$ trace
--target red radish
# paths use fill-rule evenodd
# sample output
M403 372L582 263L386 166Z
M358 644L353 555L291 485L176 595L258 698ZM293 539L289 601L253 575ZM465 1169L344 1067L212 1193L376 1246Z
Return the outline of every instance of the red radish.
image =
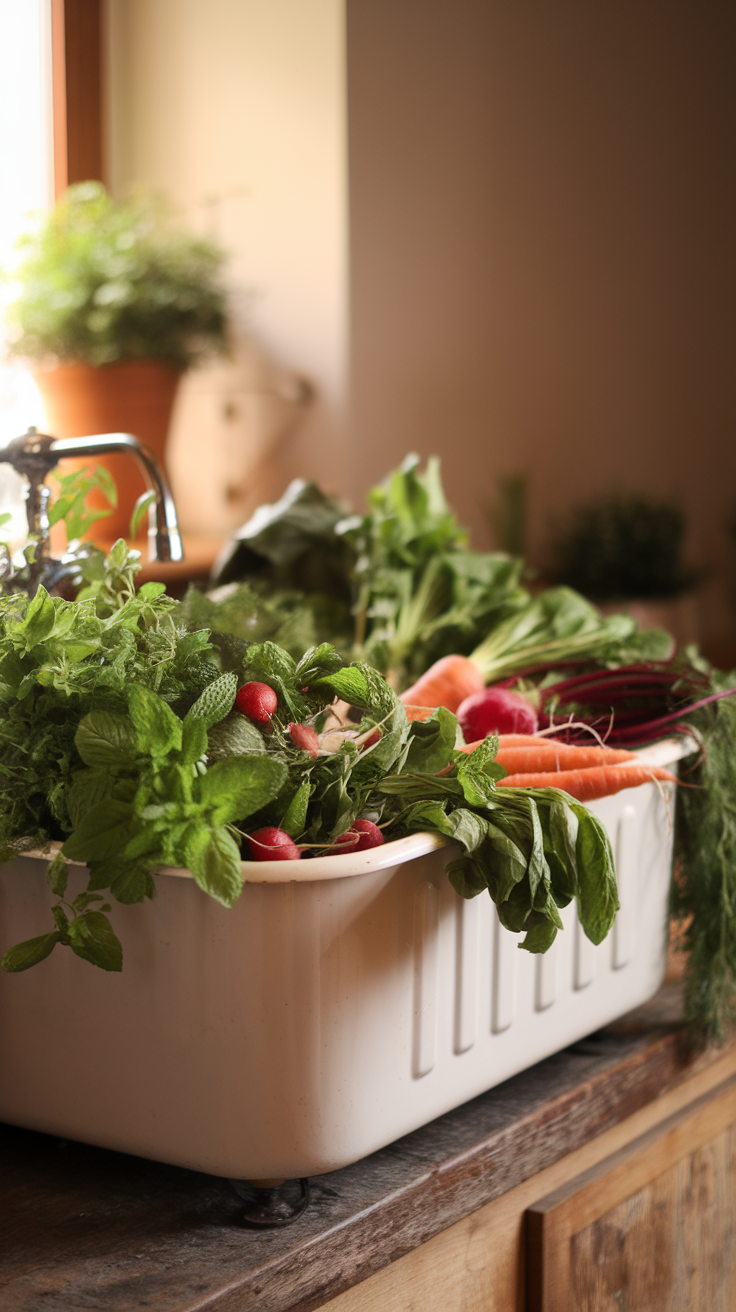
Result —
M294 746L299 749L307 751L312 758L317 758L320 744L316 730L311 726L292 722L288 726L289 735Z
M457 709L457 720L467 740L483 738L494 732L503 733L535 733L538 726L537 716L528 699L501 686L492 686L479 693L475 693L465 699Z
M301 859L301 851L290 836L283 830L274 826L266 826L246 836L252 859L258 861L291 860Z
M359 836L355 830L352 828L343 833L333 840L333 847L343 848L347 851L352 851L356 850L358 846Z
M360 838L355 850L361 851L382 845L385 840L382 831L372 822L366 819L358 818L353 822L352 829L360 834Z
M277 695L269 685L254 680L246 683L238 690L235 703L238 710L259 726L267 726L277 708L278 702Z
M342 847L350 851L364 851L382 845L385 841L382 831L371 821L359 818L354 821L351 828L334 840L334 845Z
M436 708L442 705L454 713L462 701L470 695L483 689L485 681L477 665L467 658L459 655L448 655L438 660L408 689L401 694L401 701L406 705Z
M381 732L377 727L364 741L364 747L368 748L373 746L379 742L381 738Z

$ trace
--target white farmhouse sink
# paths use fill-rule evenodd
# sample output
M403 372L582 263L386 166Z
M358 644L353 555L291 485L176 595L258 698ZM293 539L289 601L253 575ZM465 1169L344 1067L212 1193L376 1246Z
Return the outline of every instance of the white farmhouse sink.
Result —
M612 835L622 906L609 939L596 948L583 936L571 906L561 914L566 928L543 958L517 950L517 937L502 929L487 894L466 902L455 894L443 870L453 852L422 833L369 851L293 863L243 863L244 893L230 912L203 895L186 870L165 870L153 904L114 908L114 924L125 949L122 975L103 973L61 947L28 973L0 977L0 1120L230 1178L287 1178L326 1172L358 1159L595 1030L653 995L664 978L672 838L668 808L673 790L648 783L592 805ZM0 910L3 946L42 933L50 917L45 860L26 856L0 868ZM72 897L85 883L81 868L70 879ZM669 763L681 753L671 744L658 758Z

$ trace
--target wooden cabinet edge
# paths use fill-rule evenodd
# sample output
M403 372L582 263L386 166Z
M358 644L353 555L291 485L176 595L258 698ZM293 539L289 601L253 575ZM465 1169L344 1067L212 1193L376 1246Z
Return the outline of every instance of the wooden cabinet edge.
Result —
M525 1217L527 1312L568 1312L570 1305L570 1244L573 1236L715 1138L736 1123L736 1075L732 1075L714 1088L690 1102L622 1147L564 1183L526 1209Z

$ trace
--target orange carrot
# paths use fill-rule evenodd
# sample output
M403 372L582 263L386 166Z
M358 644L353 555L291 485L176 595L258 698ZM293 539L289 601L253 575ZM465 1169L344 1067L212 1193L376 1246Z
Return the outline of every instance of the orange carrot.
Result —
M589 802L656 779L676 783L676 777L660 767L637 765L619 765L615 766L600 766L588 769L556 772L553 785L549 772L510 775L499 781L498 787L539 788L553 786L566 792L580 802Z
M485 681L478 667L466 657L458 655L448 655L435 662L412 686L401 694L401 701L406 705L435 708L442 705L454 713L465 698L484 689Z
M437 708L428 706L406 705L405 708L407 718L410 722L419 721L424 721L430 718Z
M499 746L502 748L511 747L544 745L552 741L550 738L529 734L513 733L499 735Z
M551 772L589 768L606 765L611 766L625 764L639 765L639 761L634 753L623 749L610 749L593 746L566 745L543 742L537 746L500 748L495 759L511 774L522 774L538 772Z

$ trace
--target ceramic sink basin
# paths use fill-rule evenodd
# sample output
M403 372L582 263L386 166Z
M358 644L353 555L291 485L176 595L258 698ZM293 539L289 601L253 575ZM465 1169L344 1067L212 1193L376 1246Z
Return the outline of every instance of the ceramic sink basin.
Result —
M244 893L229 912L203 894L185 870L163 870L153 904L114 907L114 921L125 953L123 974L106 974L61 948L26 974L0 976L0 1120L226 1177L258 1179L303 1176L332 1170L358 1159L595 1030L652 996L664 977L672 844L671 787L648 783L592 805L609 830L616 859L622 909L607 940L596 948L583 936L572 906L561 913L566 928L543 958L518 951L517 937L502 928L487 894L467 902L456 895L443 871L453 853L432 835L415 835L369 851L288 863L243 863ZM5 945L44 932L52 898L45 879L46 861L28 855L0 868L0 911ZM72 896L84 886L86 872L79 867L70 878ZM678 750L670 744L656 763L673 762Z

